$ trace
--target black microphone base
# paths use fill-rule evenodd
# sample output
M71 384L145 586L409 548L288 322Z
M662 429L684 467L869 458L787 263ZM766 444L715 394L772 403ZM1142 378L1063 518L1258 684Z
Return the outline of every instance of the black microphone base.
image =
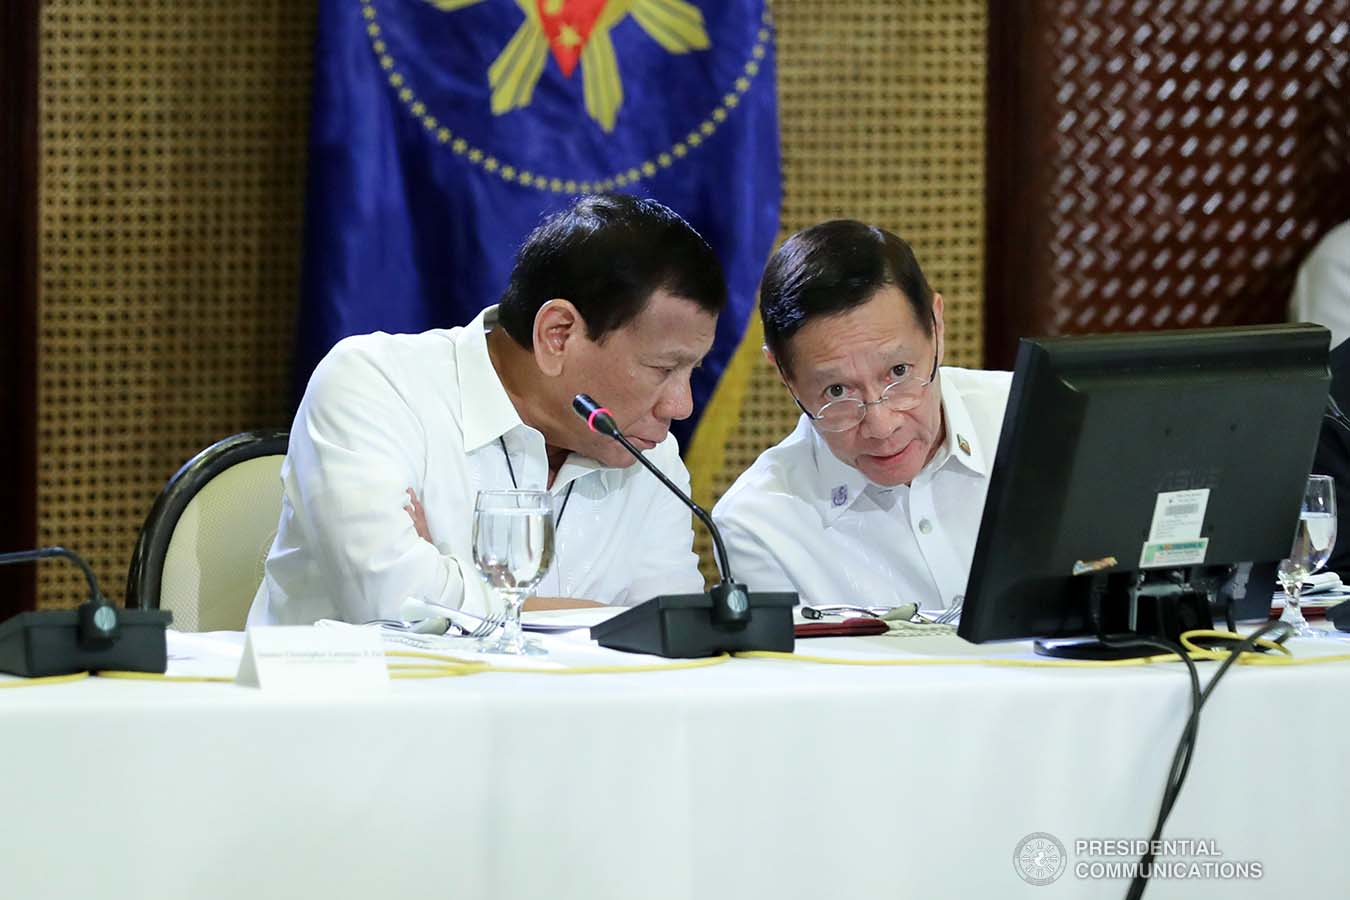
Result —
M168 611L117 609L118 635L111 645L98 648L81 646L78 610L69 609L24 612L14 616L0 624L0 672L26 677L39 677L100 670L112 670L163 673L167 668L166 629L173 616Z
M590 629L591 637L605 648L672 658L695 658L727 653L757 650L792 652L794 648L793 608L800 602L797 593L753 593L749 593L750 618L744 625L720 625L713 621L713 601L709 594L663 595L635 606Z

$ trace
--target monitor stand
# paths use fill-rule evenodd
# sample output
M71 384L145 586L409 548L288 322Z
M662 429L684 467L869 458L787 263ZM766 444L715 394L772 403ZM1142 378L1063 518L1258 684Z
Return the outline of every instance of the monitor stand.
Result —
M1093 575L1089 589L1089 610L1098 635L1097 639L1044 639L1034 642L1037 654L1060 658L1083 660L1119 660L1159 655L1165 652L1157 645L1138 643L1142 639L1164 640L1177 645L1183 632L1214 629L1211 602L1217 591L1220 578L1201 569L1192 570L1150 570L1136 583L1127 587L1111 582L1106 575Z

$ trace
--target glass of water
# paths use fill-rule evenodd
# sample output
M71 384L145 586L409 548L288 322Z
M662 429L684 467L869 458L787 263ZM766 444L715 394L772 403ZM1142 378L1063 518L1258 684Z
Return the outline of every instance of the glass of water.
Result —
M1301 508L1299 520L1289 558L1280 563L1277 571L1278 577L1288 597L1280 620L1294 627L1294 635L1301 637L1327 637L1327 631L1309 626L1299 605L1305 579L1325 565L1335 544L1337 528L1335 493L1333 478L1323 475L1312 475L1308 480Z
M542 655L547 652L535 643L525 639L521 631L520 612L526 597L543 578L551 565L554 552L554 524L551 494L541 491L480 491L477 496L473 527L473 557L476 568L487 583L503 598L506 617L500 637L495 642L485 637L479 648L484 652L523 655Z

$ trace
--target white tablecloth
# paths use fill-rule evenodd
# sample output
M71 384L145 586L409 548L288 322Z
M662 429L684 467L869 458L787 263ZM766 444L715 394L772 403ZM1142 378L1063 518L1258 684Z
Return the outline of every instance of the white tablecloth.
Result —
M1122 897L1127 883L1078 876L1075 840L1145 837L1154 822L1166 770L1189 705L1186 672L1179 664L1104 670L967 667L863 668L735 659L713 668L674 672L554 677L495 673L432 681L399 681L387 698L285 698L227 684L170 684L99 679L0 692L0 761L5 782L0 840L0 897L23 898L551 898L661 898ZM1260 861L1262 879L1155 881L1147 897L1346 897L1350 889L1343 863L1350 810L1350 663L1292 668L1234 667L1205 710L1197 759L1165 834L1210 841L1229 861ZM973 647L955 639L878 637L798 641L798 652L841 655L1026 655L1026 646ZM1067 870L1049 887L1027 885L1012 864L1019 840L1036 831L1052 834L1067 847Z

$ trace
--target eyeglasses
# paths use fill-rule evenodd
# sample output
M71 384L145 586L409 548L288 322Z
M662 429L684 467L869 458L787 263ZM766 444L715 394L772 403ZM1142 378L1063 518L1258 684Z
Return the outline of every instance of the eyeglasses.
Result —
M938 367L938 350L935 345L933 365L929 376L925 380L909 375L890 383L876 400L866 401L855 398L845 398L828 402L815 414L810 413L794 394L794 399L805 415L812 420L822 432L846 432L862 423L870 406L883 406L895 412L904 412L914 409L921 403L926 388L935 380Z

